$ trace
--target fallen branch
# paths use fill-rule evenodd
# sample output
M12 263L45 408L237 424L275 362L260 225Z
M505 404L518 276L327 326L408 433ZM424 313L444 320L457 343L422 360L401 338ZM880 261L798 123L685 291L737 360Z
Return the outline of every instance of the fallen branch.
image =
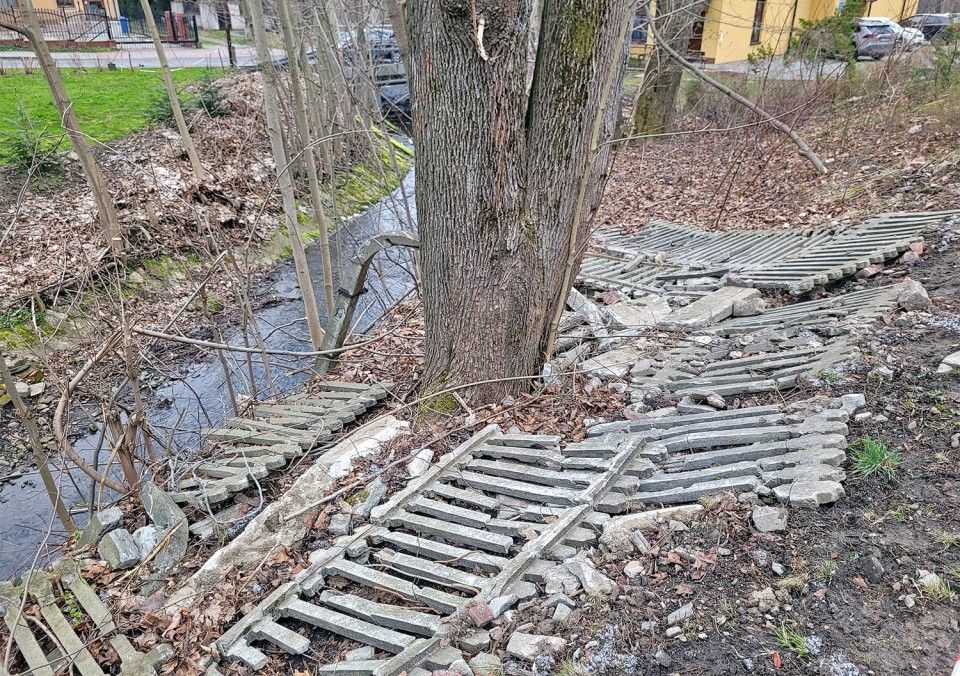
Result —
M649 29L658 47L662 49L671 57L692 73L696 77L750 110L765 121L784 134L797 146L799 154L807 159L814 167L818 174L823 175L828 174L828 169L817 155L809 146L802 137L787 125L751 101L720 82L707 75L675 50L665 41L656 29L655 22L650 13Z
M159 332L139 327L132 327L132 332L147 336L211 349L247 353L297 357L329 356L356 349L381 339L381 337L373 338L368 340L334 349L318 351L297 351L270 349L251 348L231 345Z

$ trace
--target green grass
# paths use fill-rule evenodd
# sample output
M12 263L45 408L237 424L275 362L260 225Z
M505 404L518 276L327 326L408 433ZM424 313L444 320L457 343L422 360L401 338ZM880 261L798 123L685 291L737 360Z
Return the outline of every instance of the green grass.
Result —
M799 657L807 657L810 653L804 636L792 629L784 625L779 628L774 628L773 631L777 639L777 644L781 647L794 653Z
M160 70L80 70L62 69L61 74L84 133L99 141L111 141L143 128L148 124L145 113L156 93L164 90ZM18 106L22 105L36 132L49 138L48 145L61 134L60 117L52 102L46 82L39 72L29 73L7 71L7 75L0 77L0 140L17 132L20 115ZM173 73L175 82L182 84L199 79L208 71L202 68L180 69ZM69 145L65 138L63 149Z
M895 476L897 470L902 463L902 454L898 451L890 450L882 440L872 438L867 435L856 441L851 445L854 469L863 476L868 476L874 474L885 474L889 480Z

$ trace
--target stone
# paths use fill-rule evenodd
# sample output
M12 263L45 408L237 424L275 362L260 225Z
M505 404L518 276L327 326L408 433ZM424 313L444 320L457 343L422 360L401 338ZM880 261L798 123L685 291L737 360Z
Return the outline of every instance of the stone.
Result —
M871 555L862 558L860 565L861 571L866 579L875 584L882 582L884 569L880 561L876 556Z
M679 627L675 626L667 629L665 635L668 639L677 637L683 635L683 629Z
M866 405L866 400L865 395L858 393L851 394L846 394L841 396L841 406L848 414L852 414Z
M137 545L141 560L145 560L153 551L160 542L163 537L163 533L156 526L148 525L137 529L132 535Z
M773 562L771 565L771 569L776 576L781 576L785 573L785 569L783 565L778 562Z
M468 661L468 664L476 676L500 676L503 671L502 663L499 657L489 653L481 652L476 655Z
M370 482L366 487L367 495L362 502L354 507L354 514L362 518L369 518L372 511L383 499L387 493L387 486L377 477Z
M956 369L960 369L960 351L949 354L943 358L937 370L937 373L942 374L950 373Z
M641 576L645 573L646 569L645 564L639 561L629 561L624 567L623 571L626 576L631 579Z
M513 633L508 642L506 649L508 653L516 658L532 662L541 654L545 652L561 652L566 648L567 642L564 638L524 633L519 631Z
M845 497L845 491L842 485L836 481L814 481L802 480L789 484L780 485L774 488L774 494L779 501L792 507L809 508L815 509L820 506L833 503Z
M912 609L916 604L916 596L912 594L908 595L905 595L903 599L904 605L908 609Z
M493 620L495 617L491 608L488 603L473 603L467 607L466 614L470 621L477 627L483 627Z
M434 456L434 452L430 449L423 449L415 454L413 458L408 462L407 467L408 474L411 478L415 478L421 476L427 471Z
M332 534L336 536L346 536L352 534L353 530L353 515L349 513L337 513L332 515L327 529Z
M635 531L647 531L659 529L662 524L669 520L689 520L704 509L701 505L693 504L658 509L615 517L604 524L603 531L600 537L600 543L614 553L631 554L634 550L635 546L630 537L631 533Z
M558 604L555 609L553 616L553 620L557 622L564 622L568 619L572 612L572 610L569 606L562 604Z
M531 582L522 580L515 583L509 589L509 594L514 595L518 601L525 601L538 595L538 590L535 584Z
M472 669L465 660L461 658L451 663L447 671L451 672L450 676L454 676L455 674L459 674L462 676L474 676Z
M111 570L124 570L132 567L140 561L140 552L136 541L126 529L119 528L108 533L101 539L98 549L99 554Z
M493 599L489 602L489 607L493 615L493 618L498 618L518 601L515 595L509 594L508 595L500 596Z
M788 516L786 510L777 507L761 506L756 506L752 512L752 519L756 528L762 532L774 532L786 530L787 526Z
M349 651L344 655L344 660L349 661L361 661L374 659L375 653L375 648L371 646L365 646Z
M607 306L604 310L614 323L624 328L655 326L672 311L670 306L666 299L657 297L652 299L630 300L622 300Z
M470 633L459 640L458 647L462 650L468 653L478 653L489 648L491 641L489 631L481 630Z
M581 369L586 375L596 377L604 381L622 379L626 377L635 363L643 358L643 354L634 347L623 347L618 349L611 350L587 360L581 364Z
M155 525L163 534L163 538L166 543L152 561L154 575L168 571L185 555L189 536L186 516L170 495L151 482L146 482L141 490L139 496L146 512Z
M870 420L874 415L870 412L867 411L856 414L854 417L854 421L857 423L862 423Z
M580 582L578 578L562 566L556 566L544 573L545 591L548 595L562 593L570 596L580 589Z
M677 403L677 410L681 413L695 414L696 413L709 413L715 411L713 407L703 404L698 404L689 396L685 396Z
M654 660L663 668L668 669L672 664L672 660L669 655L665 653L662 649L661 649L656 652L654 656Z
M903 282L898 298L898 306L906 310L911 311L923 310L932 307L933 304L923 285L916 281Z
M778 598L777 600L775 593L771 587L767 587L762 590L753 592L748 596L747 603L748 607L757 607L761 613L767 613L776 611L779 607Z
M112 507L97 512L91 517L90 521L78 540L78 546L83 547L96 544L105 534L118 528L123 524L123 513L119 507Z
M694 607L692 602L686 604L668 615L667 622L669 626L679 624L694 615Z
M578 579L586 594L590 596L600 595L605 596L611 594L617 587L616 583L595 569L593 563L587 558L586 553L581 552L574 558L567 560L564 564L568 571Z
M549 609L558 605L566 605L572 609L576 607L575 601L566 595L561 593L557 593L547 598L541 605L541 607Z
M916 252L912 251L907 251L900 257L899 262L906 265L913 265L920 261L920 256Z
M655 372L656 362L652 359L640 359L632 365L629 372L630 376L640 378L653 376Z
M756 296L734 301L732 313L733 317L740 317L753 316L761 314L766 310L766 302L762 297Z

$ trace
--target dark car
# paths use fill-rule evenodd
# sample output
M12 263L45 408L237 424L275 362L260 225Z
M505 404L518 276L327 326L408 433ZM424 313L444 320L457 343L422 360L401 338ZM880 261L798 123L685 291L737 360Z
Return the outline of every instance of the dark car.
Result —
M919 14L900 22L904 26L921 30L924 36L928 40L932 40L942 34L949 26L959 22L956 14Z

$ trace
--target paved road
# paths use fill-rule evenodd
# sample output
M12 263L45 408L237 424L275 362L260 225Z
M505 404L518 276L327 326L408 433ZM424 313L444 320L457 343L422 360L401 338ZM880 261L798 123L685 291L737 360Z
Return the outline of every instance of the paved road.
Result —
M137 45L132 47L105 52L58 52L53 55L59 66L94 68L113 63L119 68L159 68L159 60L153 47L148 45ZM199 48L177 47L165 47L165 55L173 68L192 67L221 68L229 63L225 44L205 40L205 46ZM22 68L24 58L36 63L32 50L0 52L0 65L6 68ZM240 67L256 64L255 48L249 46L234 46L238 64ZM274 56L283 55L281 50L273 50Z

